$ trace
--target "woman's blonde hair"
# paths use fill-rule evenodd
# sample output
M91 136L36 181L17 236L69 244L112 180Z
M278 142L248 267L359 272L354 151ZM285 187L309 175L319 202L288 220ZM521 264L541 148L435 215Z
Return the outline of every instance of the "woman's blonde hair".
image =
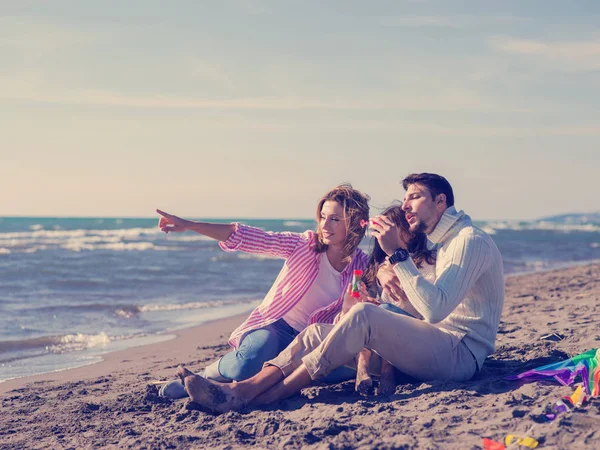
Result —
M361 226L361 221L368 221L369 217L369 196L353 188L351 184L345 183L336 187L324 195L320 200L317 206L316 213L316 219L318 224L320 224L322 208L326 201L335 201L343 208L347 234L345 244L343 249L345 261L349 262L351 256L364 238L366 227ZM316 253L322 253L326 251L329 246L323 242L321 226L317 225L317 241L315 247Z

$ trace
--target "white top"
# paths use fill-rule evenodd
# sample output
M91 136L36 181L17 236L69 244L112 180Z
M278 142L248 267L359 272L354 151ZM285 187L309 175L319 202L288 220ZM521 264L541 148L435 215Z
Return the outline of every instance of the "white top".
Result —
M325 251L320 254L318 273L316 278L306 293L292 309L282 317L286 323L299 332L303 330L310 324L310 315L315 311L320 308L328 306L340 296L341 282L341 272L336 271L329 261Z
M433 232L428 236L431 246L437 249L436 258L436 282L429 282L418 270L411 259L395 264L394 269L409 300L426 321L435 324L438 328L463 340L474 355L480 368L487 356L495 352L495 341L504 302L504 275L501 255L491 237L480 229L472 225L470 217L450 206L445 212Z

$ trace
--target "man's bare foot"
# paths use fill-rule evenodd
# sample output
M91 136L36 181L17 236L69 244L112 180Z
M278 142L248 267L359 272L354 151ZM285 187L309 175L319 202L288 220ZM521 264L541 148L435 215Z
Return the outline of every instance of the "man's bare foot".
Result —
M370 364L371 353L368 349L364 349L359 353L357 363L357 373L355 385L355 390L360 394L364 396L372 395L373 390L373 381L371 377L368 372L369 362Z
M395 367L388 362L384 360L382 364L382 374L380 379L378 391L378 395L388 396L394 393L396 388L396 371Z
M190 396L192 401L201 405L213 412L221 413L238 410L244 407L246 403L237 393L234 385L215 382L201 377L193 373L182 366L179 366L177 373L185 387L185 389Z

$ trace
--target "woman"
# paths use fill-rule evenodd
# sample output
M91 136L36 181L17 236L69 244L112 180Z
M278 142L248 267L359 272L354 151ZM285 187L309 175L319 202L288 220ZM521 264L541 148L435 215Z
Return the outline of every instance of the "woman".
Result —
M263 301L230 336L229 344L235 349L204 369L203 377L222 382L240 381L250 378L261 370L264 362L274 358L291 343L296 336L309 325L315 323L331 323L341 310L344 299L344 293L354 270L367 268L368 258L358 247L366 232L361 223L369 218L368 196L354 189L347 183L333 189L321 198L316 208L317 230L302 233L282 232L269 232L237 223L221 224L188 221L158 210L160 216L159 227L164 233L193 231L218 240L222 249L226 251L240 251L256 254L264 254L285 259L284 266ZM161 387L160 394L170 398L180 398L187 395L183 386L177 379ZM334 382L352 378L356 372L341 367L329 380Z
M381 303L381 307L392 312L419 319L423 318L410 302L404 293L399 297L387 292L383 292L377 281L376 275L379 268L386 263L386 254L381 248L377 240L373 237L372 242L373 248L370 255L368 267L363 277L365 285L363 289L363 298L374 303ZM429 282L433 282L435 278L435 253L427 249L427 236L420 231L411 236L408 246L408 250L416 266ZM363 395L369 395L372 391L373 383L368 371L371 354L370 350L365 348L358 356L357 361L356 391ZM396 370L389 362L382 360L381 365L381 374L378 394L383 395L389 394L395 389ZM392 205L383 211L381 215L391 219L404 233L410 233L408 223L401 205ZM350 309L346 298L346 303L339 318Z

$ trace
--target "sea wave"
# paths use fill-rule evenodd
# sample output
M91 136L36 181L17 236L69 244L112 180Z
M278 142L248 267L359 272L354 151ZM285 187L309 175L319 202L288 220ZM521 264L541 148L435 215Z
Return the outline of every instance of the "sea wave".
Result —
M67 230L49 230L37 229L30 231L0 233L0 254L19 253L35 253L40 251L58 249L76 252L101 250L102 251L168 251L187 250L186 242L210 241L213 239L201 235L193 236L171 235L167 238L158 228L152 228L137 228L106 230L89 230L85 229Z
M74 304L45 306L39 306L35 308L36 312L43 314L57 314L61 313L65 314L80 314L88 312L98 312L126 318L130 318L139 314L141 310L139 306L134 304L121 304L99 303L78 303ZM89 281L88 279L84 281L91 284L98 284Z
M492 227L488 225L485 225L481 226L481 228L484 232L490 235L494 235L497 234L497 230Z
M218 308L255 302L257 299L236 298L234 299L212 300L200 302L191 302L170 304L164 303L150 303L142 305L128 304L93 303L89 304L55 305L51 306L37 307L36 312L44 314L55 314L62 313L79 314L87 312L98 312L116 316L123 318L131 318L145 312L153 312L187 310Z
M230 300L209 301L203 302L190 302L178 304L149 304L139 307L140 312L149 312L172 311L185 310L198 309L217 308L226 306L237 305L256 302L256 299L232 299Z
M297 221L284 221L283 224L283 226L288 227L306 227L306 223L305 222Z
M63 354L67 352L80 351L92 348L106 346L112 341L131 337L109 337L106 333L102 333L91 335L81 333L60 335L43 336L39 337L19 340L0 341L0 354L6 353L19 352L30 350L41 350L45 353Z

